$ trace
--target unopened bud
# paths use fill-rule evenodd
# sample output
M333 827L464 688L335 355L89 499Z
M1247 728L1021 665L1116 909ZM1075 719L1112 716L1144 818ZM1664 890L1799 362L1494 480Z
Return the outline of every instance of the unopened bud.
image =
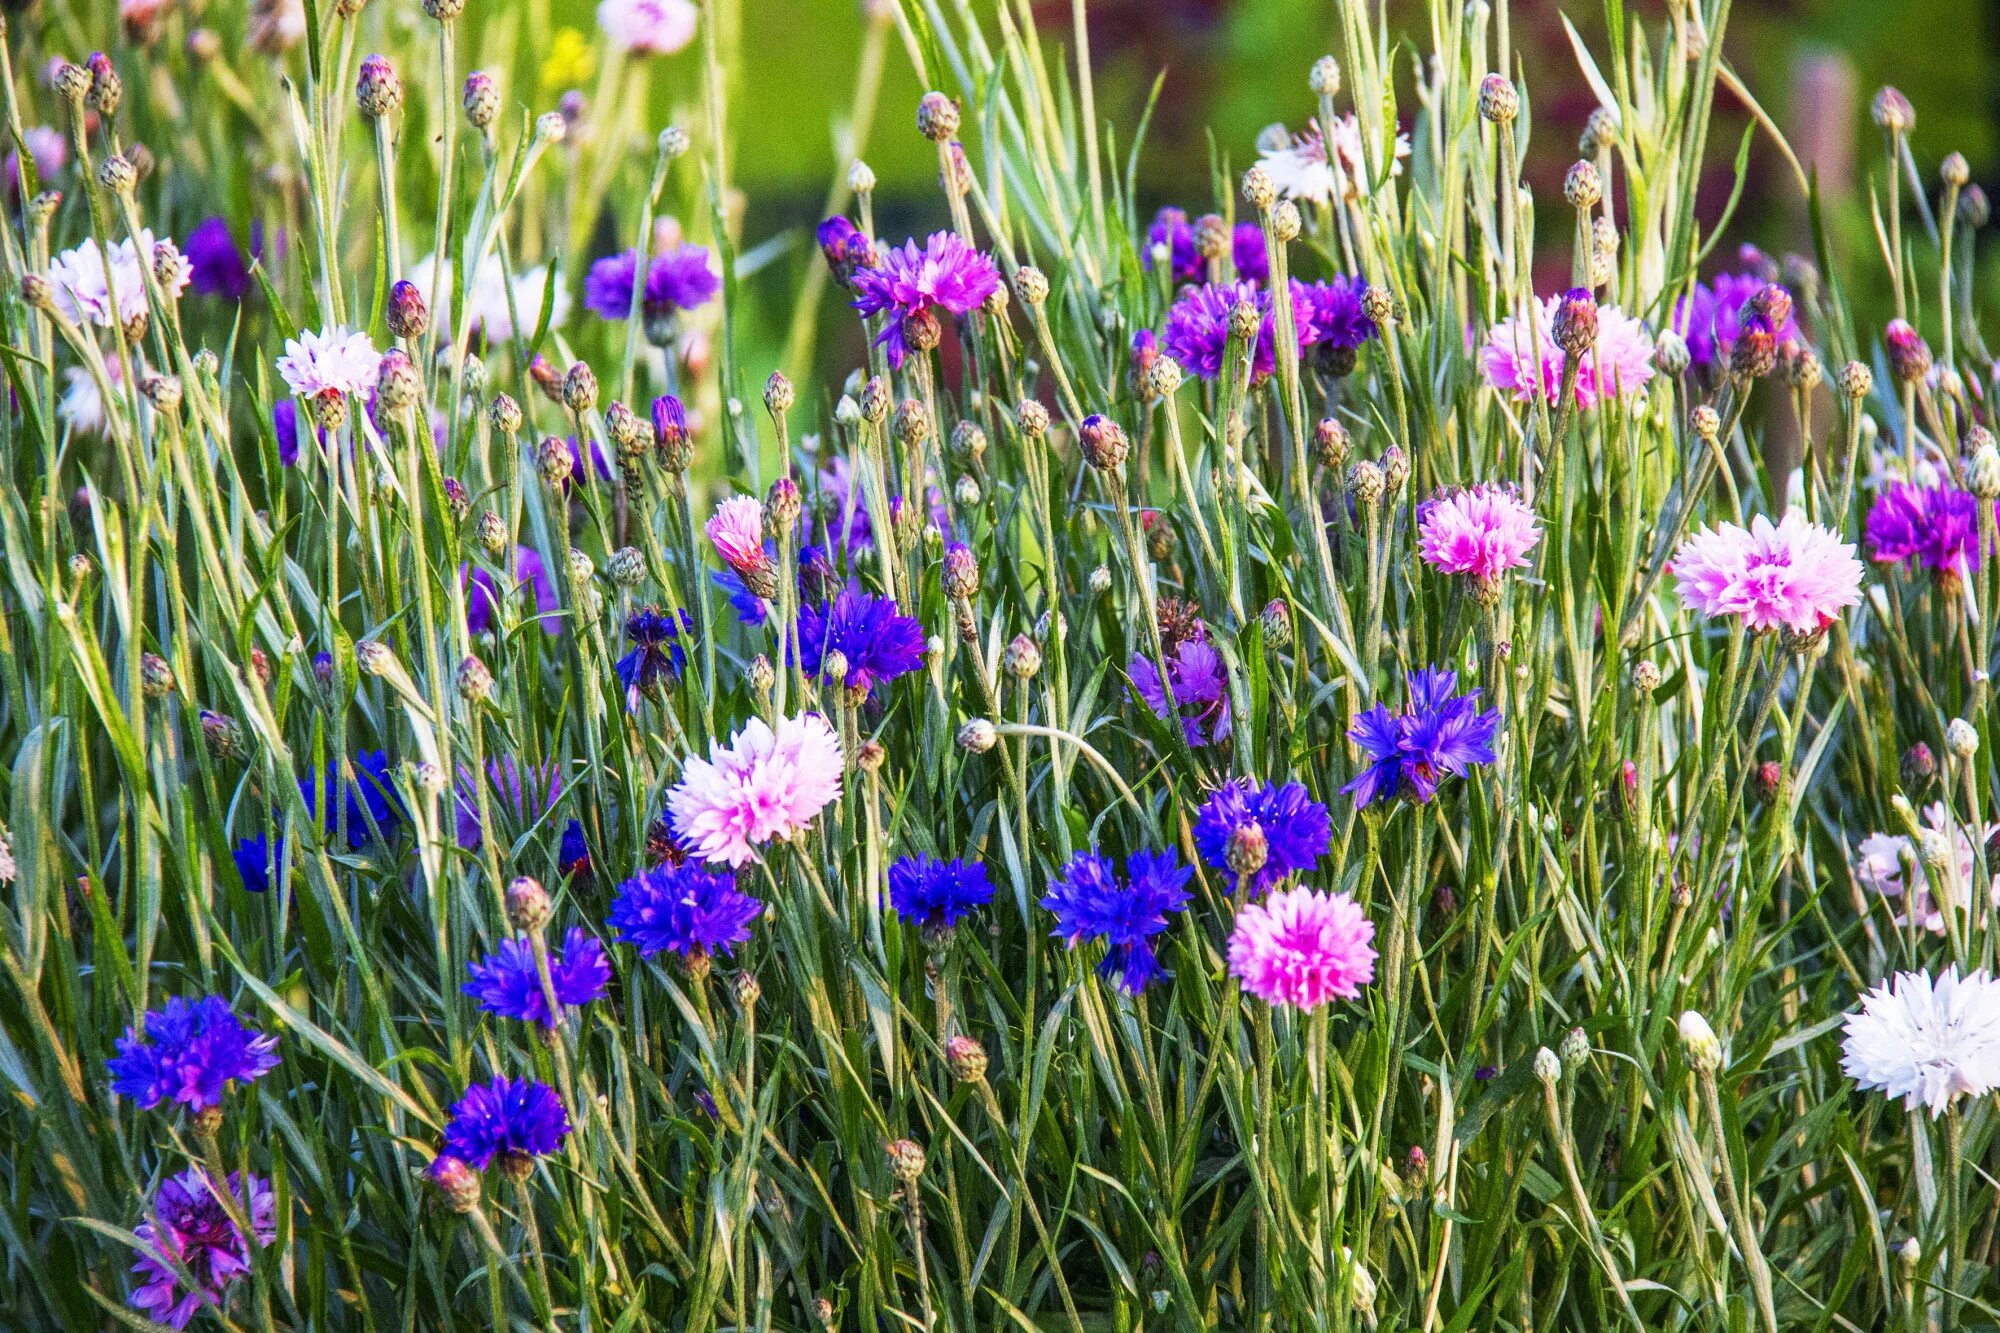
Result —
M974 719L961 726L956 738L959 746L970 753L983 754L993 749L998 740L997 731L990 721L983 719Z
M508 885L505 897L507 919L515 930L530 933L542 930L552 915L552 905L547 893L538 880L528 876L519 876Z
M1679 1020L1679 1033L1689 1065L1699 1072L1712 1073L1720 1067L1722 1054L1720 1042L1706 1019L1697 1011L1691 1009L1683 1012Z

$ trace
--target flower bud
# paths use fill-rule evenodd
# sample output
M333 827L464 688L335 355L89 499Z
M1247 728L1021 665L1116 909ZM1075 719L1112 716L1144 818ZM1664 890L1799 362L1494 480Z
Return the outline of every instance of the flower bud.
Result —
M128 158L118 154L112 154L100 165L98 181L107 190L114 194L121 195L129 194L137 185L137 172Z
M393 347L381 357L376 389L377 404L386 412L393 415L399 415L417 404L424 392L421 377L413 361L402 349Z
M1596 345L1598 332L1598 310L1592 294L1586 288L1572 288L1559 298L1553 318L1551 337L1569 358L1582 358Z
M643 554L636 547L626 546L613 551L607 562L607 572L616 585L629 589L637 586L646 578L646 566Z
M1093 568L1089 577L1088 586L1093 593L1101 596L1110 591L1113 583L1113 577L1108 567L1101 564Z
M177 376L161 374L145 376L140 383L141 391L155 410L165 413L172 413L180 406L183 395L183 385Z
M1872 370L1864 363L1857 360L1850 360L1843 365L1837 377L1837 384L1843 396L1853 401L1858 401L1867 397L1873 388Z
M387 58L379 54L370 54L360 64L356 88L357 105L365 118L374 119L392 114L402 106L404 94L399 76Z
M1166 355L1162 354L1155 357L1145 369L1142 379L1142 390L1148 398L1158 400L1171 397L1183 381L1183 371L1177 361Z
M1721 427L1721 418L1715 408L1707 404L1700 404L1689 413L1690 428L1697 437L1707 443L1713 444L1719 436Z
M1912 745L1903 755L1900 762L1900 774L1903 787L1910 792L1922 794L1937 775L1937 762L1933 753L1928 745L1920 741Z
M1974 183L1966 186L1959 198L1957 211L1959 220L1969 228L1976 230L1984 227L1990 220L1990 205L1986 194L1980 184Z
M398 338L413 339L421 337L429 327L429 314L424 296L416 284L408 279L399 279L390 288L385 306L385 321L390 332Z
M849 167L847 182L851 191L858 196L870 195L876 188L876 176L871 167L863 160L857 158Z
M1048 299L1050 288L1048 280L1041 270L1032 266L1024 265L1016 269L1013 278L1013 286L1016 296L1028 307L1039 307Z
M562 401L569 410L580 415L588 412L597 402L598 384L594 373L587 364L579 361L569 367L562 384Z
M753 692L759 696L767 696L775 685L775 673L773 665L768 656L761 653L754 657L747 671L747 677Z
M1293 639L1292 619L1288 604L1280 599L1274 599L1267 603L1260 614L1259 619L1266 645L1274 650L1288 647Z
M1354 463L1349 476L1349 491L1359 504L1368 505L1378 502L1384 492L1385 478L1380 466L1370 460L1362 460Z
M1226 860L1229 870L1239 878L1255 876L1268 863L1269 849L1268 838L1260 823L1250 819L1236 828L1232 833L1226 846Z
M1907 134L1914 127L1914 110L1907 97L1893 86L1885 85L1875 94L1871 104L1871 117L1875 124L1891 135Z
M1278 202L1272 210L1272 227L1276 240L1283 245L1298 239L1303 227L1303 222L1298 207L1289 198Z
M993 749L998 740L997 731L990 721L983 719L974 719L964 724L957 733L956 742L962 749L975 754L983 754Z
M1563 1064L1557 1053L1544 1045L1538 1049L1534 1059L1533 1067L1535 1076L1546 1086L1552 1087L1559 1082L1563 1071Z
M1017 679L1025 682L1037 674L1042 664L1042 654L1035 641L1025 635L1017 635L1009 644L1003 656L1003 668Z
M913 1184L921 1177L926 1165L926 1155L923 1147L908 1139L897 1139L887 1144L885 1151L888 1166L895 1178L907 1185Z
M1973 725L1963 718L1954 718L1946 727L1946 745L1951 754L1963 760L1969 760L1975 755L1979 747L1979 735Z
M481 1177L469 1164L454 1156L440 1154L424 1172L427 1179L451 1211L462 1214L469 1214L478 1208L481 1194Z
M494 395L489 405L489 417L493 429L506 436L513 436L519 432L523 424L523 414L518 402L505 392Z
M146 698L161 699L173 693L176 684L175 675L170 664L165 658L153 653L145 653L142 658L141 667L142 691Z
M959 103L940 92L932 91L924 94L920 100L917 115L917 128L923 136L937 143L949 142L958 132L960 121Z
M1038 399L1022 399L1016 410L1016 421L1021 433L1031 439L1040 439L1046 435L1050 426L1050 415L1048 410Z
M1221 216L1212 213L1203 215L1194 222L1194 242L1197 255L1205 261L1223 260L1232 254L1233 238L1230 226Z
M1926 343L1914 327L1904 320L1896 319L1889 322L1884 332L1885 355L1893 375L1900 383L1911 384L1922 382L1932 367L1932 355Z
M768 490L763 509L764 516L769 532L780 537L788 536L796 530L803 507L801 492L797 482L787 474L774 479Z
M1129 442L1117 422L1100 414L1092 414L1082 421L1078 434L1079 441L1085 461L1100 471L1113 471L1123 463L1129 453Z
M482 514L477 527L477 536L480 544L487 553L496 558L505 552L509 543L509 537L504 520L496 512L489 510Z
M1996 448L1993 438L1988 434L1975 450L1970 464L1968 481L1971 494L1983 501L1990 501L2000 496L2000 448Z
M456 689L461 698L469 703L477 704L490 699L494 688L494 678L490 669L477 655L467 655L458 665L455 675Z
M1711 1026L1699 1012L1690 1009L1683 1012L1679 1020L1679 1032L1688 1064L1698 1072L1711 1073L1720 1067L1722 1055L1721 1045Z
M243 734L240 725L229 715L204 709L199 712L199 723L205 744L212 756L219 758L229 758L241 753L243 746Z
M1504 74L1494 72L1486 75L1480 85L1477 102L1479 115L1485 120L1496 125L1511 124L1518 115L1519 99L1517 91Z
M493 77L485 71L474 71L465 78L462 91L462 106L468 121L474 129L484 131L494 125L501 109L501 98Z
M1241 184L1244 200L1261 213L1271 209L1277 198L1277 188L1269 170L1260 164L1254 164L1243 173Z
M553 490L560 490L569 479L575 466L575 458L567 441L550 435L544 438L537 450L537 470L545 486Z
M1558 1051L1560 1058L1565 1069L1574 1069L1586 1062L1590 1054L1590 1043L1586 1032L1580 1027L1572 1027L1561 1040Z
M945 1060L955 1080L964 1083L977 1083L984 1080L989 1064L987 1052L978 1041L965 1035L953 1035L945 1043Z
M552 904L546 891L536 879L528 876L519 876L508 885L505 897L507 918L512 928L525 933L539 932L552 916Z
M1565 197L1572 207L1581 212L1595 208L1602 198L1602 183L1596 166L1590 160L1578 160L1570 168L1565 178L1564 187Z
M1316 97L1327 98L1337 96L1341 86L1341 74L1339 65L1331 54L1321 55L1314 63L1309 74L1309 89Z
M1662 674L1658 665L1650 659L1641 659L1632 667L1632 683L1635 690L1643 696L1649 695L1658 688L1662 680Z

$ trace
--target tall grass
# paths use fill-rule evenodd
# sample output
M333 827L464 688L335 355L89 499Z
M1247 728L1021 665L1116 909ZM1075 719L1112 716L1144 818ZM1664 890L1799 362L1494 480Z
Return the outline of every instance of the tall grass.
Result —
M1293 216L1244 200L1251 144L1217 145L1214 198L1178 202L1260 225L1276 277L1364 276L1380 327L1347 375L1292 354L1283 300L1274 374L1253 380L1240 337L1218 382L1146 380L1130 351L1175 299L1140 206L1143 128L1101 115L1075 24L1022 1L907 0L871 14L851 126L865 140L885 58L957 101L966 172L930 215L994 256L1012 294L945 328L943 348L805 380L815 329L846 318L816 274L786 342L796 388L736 319L771 237L732 185L731 122L784 91L740 86L735 3L705 6L682 127L642 123L652 64L603 50L581 118L558 115L534 75L555 39L548 7L305 3L306 38L282 55L256 49L241 6L168 7L140 43L100 7L55 4L8 27L0 102L23 167L4 231L0 671L10 875L0 953L2 1323L20 1329L144 1328L126 1276L160 1181L189 1169L269 1178L277 1233L196 1326L241 1329L1111 1329L1941 1328L1996 1319L1992 1099L1930 1117L1857 1090L1840 1072L1840 1017L1890 970L1994 964L1987 882L1995 561L1961 584L1872 565L1865 601L1820 635L1751 634L1683 607L1664 566L1688 530L1792 507L1859 541L1875 452L1965 477L1993 372L1971 302L1978 206L1922 175L1899 120L1873 176L1880 251L1787 261L1803 343L1769 378L1664 365L1640 396L1521 404L1486 384L1475 349L1553 264L1654 329L1736 243L1705 167L1749 158L1709 134L1717 98L1746 95L1726 61L1729 0L1672 3L1664 22L1606 3L1601 47L1575 54L1601 105L1588 146L1603 196L1579 209L1522 184L1530 129L1561 142L1582 127L1481 113L1481 80L1514 71L1507 5L1336 6L1328 33L1300 33L1296 129L1356 115L1361 187ZM747 719L822 710L846 742L845 790L803 838L768 846L739 882L767 905L748 943L691 967L638 956L604 926L618 883L669 856L664 793ZM1224 961L1244 882L1198 856L1195 812L1228 779L1302 783L1333 812L1332 848L1305 882L1353 895L1376 925L1380 963L1362 998L1303 1013L1245 995ZM700 526L721 496L795 478L810 518L843 459L882 538L847 569L933 636L922 669L863 698L798 666L797 547L787 538L769 627L739 624ZM1353 805L1354 719L1425 664L1451 665L1501 713L1496 759L1420 801ZM279 1068L225 1096L219 1125L111 1094L112 1043L170 996L211 994L279 1041ZM35 286L57 252L188 230L212 211L264 244L241 303L146 285L144 320L80 326ZM1174 849L1198 871L1160 944L1165 981L1128 994L1038 904L1073 855ZM610 949L611 993L543 1031L478 1011L465 970L511 935L506 886L525 874ZM279 464L277 357L287 336L341 323L410 352L422 381L415 407L348 411L331 442ZM495 1170L469 1212L447 1207L422 1179L463 1090L502 1072L556 1087L575 1131L518 1183ZM1544 528L1531 563L1487 598L1416 559L1418 508L1443 487L1514 482ZM715 253L720 300L674 323L550 317L604 252L654 246L666 214ZM1927 801L1973 853L1900 868L1977 907L1931 935L1850 872L1851 847L1871 831L1919 836ZM1227 668L1230 738L1195 747L1129 684L1195 615ZM887 868L916 852L983 862L999 893L970 924L928 934L884 904ZM1897 379L1840 276L1879 264L1941 358L1931 380ZM298 780L386 751L399 828L323 828ZM643 604L687 616L675 687L627 702L623 624ZM556 275L506 339L472 337L467 280L485 260ZM467 789L487 836L461 848L454 776L502 760L564 776L560 801L524 820L491 782ZM664 393L691 409L693 468L621 441ZM389 285L436 251L429 331L391 336ZM501 552L535 549L553 576L562 633L545 633ZM352 89L373 50L401 76L401 108L364 117ZM1077 441L1088 414L1115 420L1133 447L1121 468L1088 466ZM108 51L123 97L47 74L92 45ZM284 840L269 892L249 892L232 851L252 837ZM464 121L460 81L497 69L505 110L489 127ZM827 200L873 230L869 176L842 158ZM610 461L601 480L551 486L572 435ZM507 594L487 635L457 571L469 563ZM95 433L59 410L77 368L104 400ZM65 135L61 175L36 181L28 130ZM947 595L943 542L977 559L975 595ZM1801 435L1801 471L1772 474L1766 433ZM1681 1043L1688 1009L1720 1035L1719 1061ZM912 133L913 107L883 107L876 135ZM932 492L892 523L887 496Z

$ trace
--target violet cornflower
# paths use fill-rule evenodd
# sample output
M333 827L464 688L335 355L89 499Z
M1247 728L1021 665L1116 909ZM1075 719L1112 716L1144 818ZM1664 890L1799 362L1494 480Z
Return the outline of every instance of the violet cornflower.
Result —
M644 958L665 951L688 957L706 957L718 951L725 953L751 937L750 924L763 911L759 900L736 889L735 875L693 862L652 867L621 883L607 923L622 940L635 946Z
M149 1011L116 1042L117 1054L106 1063L116 1093L133 1099L143 1110L171 1101L199 1111L218 1106L230 1083L250 1084L277 1066L276 1038L247 1027L220 996L207 996L192 1002L182 997L171 997L161 1010Z
M930 930L947 930L991 901L996 890L983 863L961 860L939 860L920 854L899 859L888 872L889 901L898 914Z
M189 232L182 251L191 268L191 286L197 294L219 296L230 301L241 301L251 289L251 276L226 220L215 215L200 223ZM253 230L253 251L257 244Z
M468 963L469 981L462 987L465 994L479 1000L479 1007L486 1012L548 1027L555 1025L539 975L532 945L523 937L506 938L488 958ZM558 1004L573 1007L587 1004L603 996L612 972L600 941L578 926L566 932L560 956L552 950L549 962L550 978Z
M857 270L853 276L854 306L865 317L883 315L882 329L874 341L885 348L890 366L900 369L906 353L903 330L905 320L941 309L961 318L974 312L1001 287L1000 275L992 261L955 232L933 232L921 250L913 238L901 246L884 249L879 267Z
M497 808L521 825L532 825L554 806L564 787L561 771L551 762L538 767L520 765L512 755L491 758L486 764L486 778L497 801ZM455 835L459 848L475 851L484 843L479 811L479 774L469 765L461 764L455 783Z
M1255 785L1239 779L1219 787L1200 808L1193 837L1204 860L1218 870L1232 874L1243 873L1232 864L1232 852L1255 833L1261 835L1265 857L1254 873L1254 888L1262 893L1288 876L1312 871L1331 846L1331 819L1325 806L1313 799L1301 783Z
M531 590L537 619L545 634L560 634L562 630L558 596L552 579L539 553L527 546L515 546L512 567L515 587L505 591L509 594L522 590ZM474 636L497 631L499 627L498 608L504 597L493 574L483 567L477 569L468 562L460 567L460 584L465 593L468 632Z
M1232 261L1239 279L1263 285L1269 282L1270 268L1268 254L1262 228L1255 222L1239 222L1233 227L1231 237Z
M1040 904L1056 916L1059 927L1052 933L1073 948L1086 939L1103 939L1108 949L1096 968L1098 975L1135 994L1165 975L1152 940L1166 929L1168 914L1182 910L1191 898L1185 887L1194 872L1170 852L1135 852L1127 861L1125 882L1120 884L1109 860L1093 851L1073 856Z
M132 1232L142 1244L130 1271L138 1281L127 1302L152 1321L177 1329L185 1328L203 1307L221 1309L235 1283L252 1269L250 1244L212 1189L210 1177L203 1169L193 1167L162 1181L145 1218ZM232 1173L225 1184L239 1214L246 1212L259 1244L267 1246L276 1240L274 1195L267 1180L250 1175L247 1190L241 1173ZM180 1286L183 1271L194 1284L185 1291Z
M1972 495L1942 482L1926 487L1896 480L1877 497L1866 519L1866 535L1875 562L1887 564L1917 563L1949 579L1962 581L1980 565L1979 503Z
M1697 283L1689 294L1675 304L1671 327L1684 338L1693 365L1728 364L1733 346L1743 329L1743 308L1767 285L1764 279L1752 274L1719 274L1707 283ZM1798 341L1800 334L1795 319L1788 317L1780 328L1773 330L1774 342Z
M1141 254L1142 264L1150 272L1155 266L1155 251L1164 246L1172 279L1177 282L1198 281L1204 273L1205 265L1196 249L1194 228L1185 210L1174 207L1161 207L1147 230L1146 245Z
M485 1085L473 1085L452 1108L452 1117L443 1134L444 1152L484 1171L498 1158L507 1173L524 1177L532 1169L533 1159L556 1151L571 1131L570 1119L557 1094L545 1084L529 1079L513 1080L502 1074Z
M1492 740L1499 722L1499 710L1478 710L1479 688L1458 695L1456 672L1448 668L1426 667L1407 678L1409 700L1402 713L1393 714L1379 701L1357 717L1347 734L1367 755L1368 764L1342 791L1354 794L1357 809L1394 795L1403 787L1419 804L1431 801L1443 775L1464 776L1472 766L1495 762Z
M656 321L709 302L720 290L720 280L711 268L708 249L685 243L655 254L648 263L644 288L640 298L642 317ZM596 260L586 277L584 305L605 320L622 320L628 317L638 275L639 253L634 249Z
M838 651L846 661L845 685L850 691L864 693L921 667L926 649L926 638L922 622L902 614L895 599L873 595L853 581L826 605L800 607L797 628L801 667L816 679L825 669L827 653Z
M1231 731L1231 714L1226 670L1218 651L1202 637L1176 644L1167 660L1168 680L1189 746L1198 748L1227 739ZM1135 690L1157 717L1169 717L1168 703L1157 666L1148 654L1134 653L1126 666Z

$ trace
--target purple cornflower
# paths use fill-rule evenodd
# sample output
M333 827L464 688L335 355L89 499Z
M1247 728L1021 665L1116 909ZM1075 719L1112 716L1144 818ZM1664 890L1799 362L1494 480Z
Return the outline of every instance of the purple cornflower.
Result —
M556 1151L571 1130L570 1120L557 1094L545 1084L529 1079L512 1080L501 1074L486 1085L473 1085L452 1109L453 1118L444 1130L444 1152L479 1170L486 1170L498 1157L504 1169L524 1174L534 1158Z
M547 634L560 634L562 630L558 598L554 584L540 555L530 547L515 546L512 566L516 589L531 589L540 626ZM484 568L476 568L469 563L461 565L460 584L465 593L468 632L473 635L495 632L499 629L498 606L504 598L493 574Z
M563 874L579 878L592 873L589 844L581 823L574 818L566 823L558 849L558 869Z
M1742 313L1746 304L1768 284L1761 276L1724 273L1705 284L1697 283L1689 295L1676 302L1671 327L1685 339L1693 365L1728 364L1733 345L1745 326ZM1772 331L1775 344L1799 340L1799 331L1795 320L1788 316L1782 327Z
M1222 374L1232 308L1240 301L1250 303L1259 316L1260 324L1252 359L1253 377L1264 378L1275 371L1274 338L1268 291L1247 281L1228 284L1201 284L1185 288L1168 313L1163 340L1166 349L1185 370L1204 379L1214 380Z
M207 1173L197 1167L162 1180L146 1219L133 1229L142 1246L130 1271L139 1280L127 1302L155 1322L183 1329L203 1307L221 1308L233 1284L251 1270L250 1244L214 1193ZM274 1195L267 1181L253 1175L248 1180L248 1216L259 1245L275 1242ZM239 1173L230 1174L226 1187L240 1209L245 1202L244 1180ZM177 1266L193 1280L192 1288L182 1292Z
M635 646L616 662L614 669L624 687L628 710L636 709L641 694L653 696L671 688L684 668L685 652L678 641L680 629L690 628L683 611L681 624L677 626L673 618L653 607L642 607L626 619L625 634Z
M853 276L854 306L864 317L884 315L883 326L875 341L886 349L890 366L900 369L905 355L903 323L914 316L934 313L939 307L960 318L973 312L1002 285L995 264L953 231L932 233L921 251L913 239L884 251L880 267L857 270Z
M1255 888L1264 892L1288 876L1312 870L1331 847L1331 821L1325 806L1312 799L1306 788L1297 782L1254 786L1246 780L1238 780L1219 787L1200 808L1193 837L1204 860L1220 871L1231 872L1231 847L1243 832L1253 826L1262 833L1266 846L1265 860L1256 873Z
M569 476L563 480L562 492L566 499L570 496L574 487L612 479L613 473L611 461L600 443L593 437L589 442L589 458L586 464L585 452L577 437L569 436L565 438L573 464Z
M554 806L564 787L561 773L553 763L524 769L511 755L488 760L485 774L497 799L497 806L520 825L531 825ZM479 811L479 776L470 765L460 765L455 786L455 833L458 846L469 851L477 850L484 840Z
M1227 739L1231 730L1231 716L1226 671L1219 653L1202 637L1179 642L1167 660L1168 678L1189 746L1200 747ZM1136 690L1155 715L1164 719L1169 716L1168 703L1155 662L1144 653L1134 653L1126 668Z
M842 214L824 219L817 228L816 236L819 247L835 279L845 286L851 286L856 271L880 266L880 258L873 243L852 221Z
M1085 939L1104 939L1108 949L1096 972L1134 995L1164 975L1151 941L1166 928L1168 914L1183 909L1191 897L1184 887L1194 872L1170 852L1136 852L1127 860L1125 884L1119 884L1110 861L1093 851L1073 856L1040 904L1057 917L1058 927L1053 933L1072 948Z
M871 595L857 583L850 582L829 604L801 607L797 627L801 665L808 675L819 677L828 651L839 651L848 663L843 683L852 691L865 692L921 667L927 645L922 622L901 614L895 599Z
M1336 275L1333 279L1307 284L1295 281L1291 283L1294 319L1299 332L1302 349L1318 348L1325 352L1346 352L1359 347L1375 335L1377 326L1363 311L1362 300L1368 285L1359 278Z
M762 903L736 889L734 876L691 862L677 866L664 865L645 870L621 884L607 924L646 958L665 950L685 956L706 956L716 951L731 952L731 946L750 939L750 924L762 911Z
M983 863L959 860L941 861L921 854L900 859L889 869L888 880L890 905L902 916L930 929L949 929L992 900L995 890Z
M301 425L306 425L324 452L326 445L326 431L308 420L303 423L296 404L292 398L284 398L273 404L272 421L281 466L292 467L297 465L301 438Z
M1185 210L1173 207L1161 207L1147 231L1147 243L1141 255L1143 266L1150 272L1155 266L1154 253L1157 247L1164 246L1168 248L1171 275L1175 282L1190 282L1200 280L1206 266L1196 250L1194 229Z
M170 1100L196 1111L219 1106L229 1083L251 1084L278 1065L277 1039L245 1026L222 997L210 996L191 1001L181 997L170 998L161 1010L149 1011L116 1042L117 1054L106 1063L116 1093L133 1099L141 1109L150 1109Z
M1426 667L1408 678L1409 701L1403 713L1393 715L1379 701L1356 718L1347 735L1368 755L1368 766L1341 790L1354 794L1357 809L1392 796L1406 782L1411 796L1421 804L1432 800L1442 775L1464 776L1472 766L1495 762L1492 740L1499 721L1498 710L1478 711L1479 688L1459 696L1455 670Z
M1238 222L1232 230L1232 260L1239 279L1261 285L1268 283L1270 270L1268 254L1262 229L1256 222Z
M555 1022L540 980L532 946L525 938L515 937L504 940L485 960L467 963L471 979L462 987L465 994L478 1000L483 1011L552 1028ZM612 972L601 942L579 927L572 927L566 934L560 959L552 953L549 964L550 977L558 1004L579 1007L603 996Z
M1875 562L1898 565L1914 561L1942 575L1962 580L1980 565L1979 503L1972 495L1943 483L1923 487L1896 480L1877 497L1866 520L1866 535Z
M641 313L646 319L658 319L705 304L720 291L720 281L711 268L706 247L684 244L653 255L648 265L644 290L641 296ZM586 278L584 305L605 320L623 320L629 316L638 271L639 253L635 248L594 262Z
M190 266L192 287L197 294L219 296L232 301L241 301L250 290L251 277L242 252L236 244L225 219L216 215L205 220L189 231L182 252ZM253 230L253 251L257 248Z

